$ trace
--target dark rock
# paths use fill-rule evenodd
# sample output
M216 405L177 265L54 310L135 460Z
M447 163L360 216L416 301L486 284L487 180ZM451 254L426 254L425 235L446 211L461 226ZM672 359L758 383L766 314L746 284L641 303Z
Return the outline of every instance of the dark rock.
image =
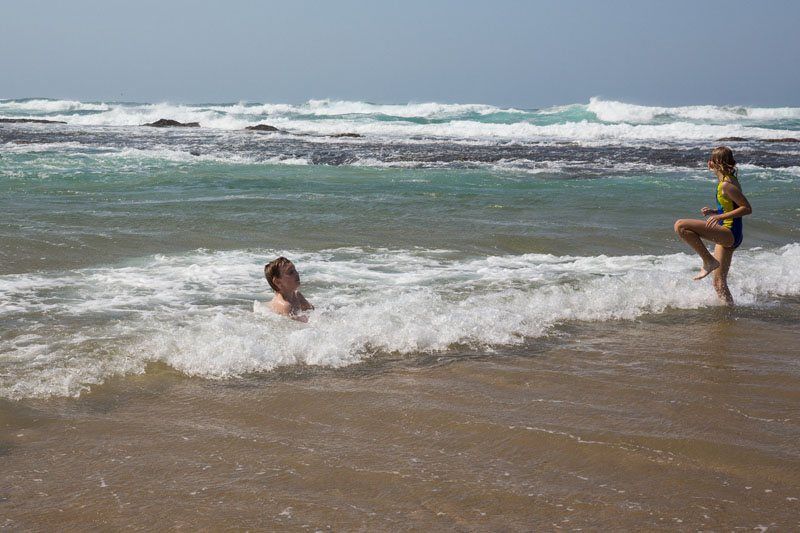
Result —
M200 123L196 122L182 123L175 120L167 119L160 119L154 122L143 124L143 126L158 127L200 127Z
M30 123L53 124L67 124L63 121L59 121L40 119L20 119L0 118L0 123Z
M717 141L747 141L748 139L743 137L739 137L734 136L730 137L725 137L717 139Z
M776 138L772 139L763 139L764 142L779 143L800 143L800 138Z
M282 131L277 128L273 126L266 124L260 124L252 126L248 126L244 129L254 131L262 131L277 132Z
M195 156L200 156L201 154L202 153L198 150L191 150L189 151L190 155Z
M363 138L363 135L355 133L341 133L337 134L333 134L329 137L336 138Z

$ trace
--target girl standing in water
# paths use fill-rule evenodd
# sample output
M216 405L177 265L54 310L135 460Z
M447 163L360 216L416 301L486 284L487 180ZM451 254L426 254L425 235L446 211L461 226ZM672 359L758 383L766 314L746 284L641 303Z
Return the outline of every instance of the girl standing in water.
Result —
M714 286L720 298L728 305L733 305L733 300L727 285L727 276L734 250L741 244L743 237L742 217L752 213L752 208L743 193L737 177L736 161L729 147L722 146L714 149L708 162L708 167L715 175L718 181L716 189L717 208L703 207L700 212L707 220L683 219L676 221L674 228L678 235L698 253L703 261L703 266L694 279L699 280L714 272ZM716 243L713 256L707 249L701 238Z

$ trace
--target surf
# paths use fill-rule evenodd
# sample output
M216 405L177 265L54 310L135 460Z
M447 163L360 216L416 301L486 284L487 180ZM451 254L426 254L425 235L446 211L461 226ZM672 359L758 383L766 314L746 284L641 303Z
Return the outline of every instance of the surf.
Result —
M487 352L551 335L563 324L634 319L671 310L688 310L719 305L711 285L691 282L690 275L696 268L696 260L686 254L577 257L540 254L464 257L452 251L343 248L313 252L277 250L199 252L145 257L120 265L59 272L33 273L0 276L0 318L17 332L0 340L4 371L0 379L0 398L74 396L111 376L141 373L151 361L164 363L187 375L219 380L293 365L348 366L385 353L404 357L424 353L444 353L467 347ZM775 248L739 251L730 282L736 301L743 306L769 306L773 299L800 295L800 274L794 266L800 259L800 243ZM269 295L261 273L265 259L281 254L291 257L303 271L304 289L317 305L308 324L298 324L259 309Z

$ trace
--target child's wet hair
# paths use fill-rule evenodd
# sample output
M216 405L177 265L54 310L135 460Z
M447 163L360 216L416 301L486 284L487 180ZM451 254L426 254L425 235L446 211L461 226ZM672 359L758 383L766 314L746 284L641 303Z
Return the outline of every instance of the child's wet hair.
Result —
M281 267L287 264L291 264L290 260L282 256L265 265L264 270L266 280L275 293L280 291L274 283L274 278L280 278L280 271Z
M732 150L726 146L720 146L713 149L710 160L712 166L727 176L731 175L736 176L736 167L737 163L734 158Z

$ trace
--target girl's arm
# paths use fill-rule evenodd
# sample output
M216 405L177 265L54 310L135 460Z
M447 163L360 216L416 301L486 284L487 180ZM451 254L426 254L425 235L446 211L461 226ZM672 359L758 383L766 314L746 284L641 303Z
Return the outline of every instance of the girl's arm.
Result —
M739 206L735 209L726 213L716 214L709 217L706 222L708 227L715 225L718 221L733 218L743 217L752 213L752 208L749 202L739 188L728 182L722 184L722 189L725 194L729 198Z

